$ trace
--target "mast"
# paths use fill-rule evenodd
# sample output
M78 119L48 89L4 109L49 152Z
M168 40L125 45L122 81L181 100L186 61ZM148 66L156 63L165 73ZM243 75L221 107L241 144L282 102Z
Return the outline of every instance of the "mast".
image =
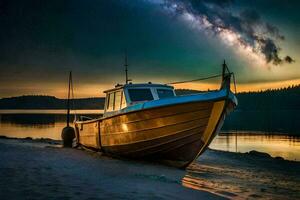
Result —
M67 108L67 126L63 128L61 135L63 142L63 147L72 147L73 143L73 139L75 138L75 131L73 127L69 126L70 116L70 109L71 91L72 88L72 96L73 94L73 90L72 75L72 71L70 71L69 76L68 91Z
M68 92L67 107L67 127L69 127L70 115L70 93L71 89L72 75L72 71L70 71L69 76L69 81Z
M125 51L125 65L124 63L125 68L125 72L126 78L125 82L127 85L129 81L128 76L128 68L127 55L127 51Z
M225 59L224 60L224 61L222 65L222 80L221 89L227 88L229 92L230 88L231 76L232 74L229 70L226 64Z

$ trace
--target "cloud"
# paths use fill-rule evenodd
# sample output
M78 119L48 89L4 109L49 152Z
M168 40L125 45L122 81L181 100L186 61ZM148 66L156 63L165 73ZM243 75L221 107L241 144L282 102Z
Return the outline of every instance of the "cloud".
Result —
M217 36L227 45L235 47L237 51L243 55L252 59L256 59L261 64L268 64L279 65L284 62L291 63L295 61L288 55L284 58L280 57L279 53L281 49L277 42L283 41L285 38L276 26L266 22L262 19L259 13L254 10L249 9L245 9L238 11L233 9L234 1L232 0L165 0L163 1L155 1L156 3L161 5L165 10L171 14L181 17L195 28Z
M282 59L278 57L278 51L280 50L276 45L272 39L266 38L268 39L261 38L257 38L257 42L258 42L260 46L260 50L264 55L267 62L273 62L274 65L277 65L282 63Z

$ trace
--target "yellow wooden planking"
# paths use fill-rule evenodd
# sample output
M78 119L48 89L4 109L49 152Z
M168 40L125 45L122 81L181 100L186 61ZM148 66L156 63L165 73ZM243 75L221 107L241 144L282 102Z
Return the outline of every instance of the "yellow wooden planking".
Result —
M79 124L78 129L79 127L79 140L82 145L95 148L99 148L99 133L98 135L99 129L98 131L99 122L95 122L93 123L83 124Z
M224 109L225 101L223 100L224 101L219 101L214 103L210 118L206 129L204 133L201 138L205 145L208 142L215 129L220 118L223 110Z
M150 140L175 134L189 130L198 127L204 127L205 131L205 135L201 139L206 140L210 136L209 134L210 130L214 129L214 119L218 118L217 114L223 105L224 107L224 101L218 102L201 102L151 109L144 111L134 113L130 113L126 115L117 116L113 118L104 119L101 121L95 121L91 123L78 124L79 131L80 143L88 147L101 148L101 146L109 146L127 144ZM101 132L101 145L99 138ZM82 125L83 130L80 130ZM209 127L205 129L206 125Z
M119 124L112 126L101 126L101 131L102 135L116 134L120 134L128 132L137 131L141 131L149 129L160 128L158 127L173 125L184 122L192 120L200 119L200 118L205 120L209 118L211 110L201 110L199 111L191 112L174 115L165 117L159 117L154 119L150 119L138 121L134 123L125 123Z
M101 139L102 143L103 146L118 145L119 145L138 142L150 140L155 139L157 138L171 135L191 129L198 127L205 126L206 126L207 122L207 120L193 120L195 121L190 121L183 123L173 125L169 126L163 126L159 128L140 131L134 132L130 132L122 134L112 135L114 134L108 135L101 135Z
M201 109L211 109L213 104L212 102L198 102L196 103L192 103L175 105L171 106L156 108L138 111L139 112L134 112L109 118L108 119L104 119L103 122L102 126L109 126L116 125L124 123L134 123L138 121L150 119L167 116L175 115L180 113L193 111Z
M132 124L132 119L128 125L128 119L118 120L119 124L121 121L125 122L119 125L121 126L115 126L106 123L106 119L101 122L107 125L105 126L101 125L101 142L103 146L118 145L127 144L150 140L161 137L163 137L181 132L188 130L192 128L201 127L206 127L211 111L213 103L212 102L208 103L207 102L201 103L193 103L182 105L176 105L171 107L165 108L161 108L163 111L163 116L159 117L161 114L159 109L147 110L148 115L142 115L142 110L139 120ZM149 118L149 116L158 116L155 118ZM177 114L169 115L175 112L176 110ZM179 110L182 113L178 113ZM143 120L145 118L148 120ZM169 113L165 112L168 111Z

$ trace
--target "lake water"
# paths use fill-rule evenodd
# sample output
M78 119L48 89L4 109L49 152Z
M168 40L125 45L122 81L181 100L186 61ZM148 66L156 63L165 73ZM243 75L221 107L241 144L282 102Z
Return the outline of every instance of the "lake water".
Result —
M239 152L243 153L248 152L252 150L269 153L273 157L279 156L289 160L293 160L300 161L300 136L294 136L283 134L265 134L262 132L250 132L246 133L241 131L237 131L236 133L220 133L213 141L210 145L210 148L214 149L227 151L234 152Z
M285 134L264 134L263 132L255 131L248 132L242 131L236 131L229 133L221 133L214 139L209 148L220 150L235 152L248 152L252 150L255 150L268 153L273 156L280 156L286 159L300 161L300 136L293 136ZM48 138L57 140L61 140L61 130L65 125L66 115L65 117L66 110L0 110L0 135L11 137L23 138L27 137L38 138ZM76 113L82 115L93 117L101 116L104 111L98 110L84 110L78 111L77 109ZM74 111L70 112L74 114Z

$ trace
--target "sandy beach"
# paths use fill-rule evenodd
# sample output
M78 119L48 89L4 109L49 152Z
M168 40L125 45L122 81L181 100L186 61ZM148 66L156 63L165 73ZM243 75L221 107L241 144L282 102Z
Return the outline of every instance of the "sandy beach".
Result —
M132 199L259 199L300 199L300 162L288 161L278 158L273 158L265 154L254 152L242 154L211 150L207 150L201 157L186 170L182 170L154 163L143 161L135 161L111 158L98 153L79 149L69 149L61 148L58 141L47 140L11 139L1 138L0 143L0 199Z

